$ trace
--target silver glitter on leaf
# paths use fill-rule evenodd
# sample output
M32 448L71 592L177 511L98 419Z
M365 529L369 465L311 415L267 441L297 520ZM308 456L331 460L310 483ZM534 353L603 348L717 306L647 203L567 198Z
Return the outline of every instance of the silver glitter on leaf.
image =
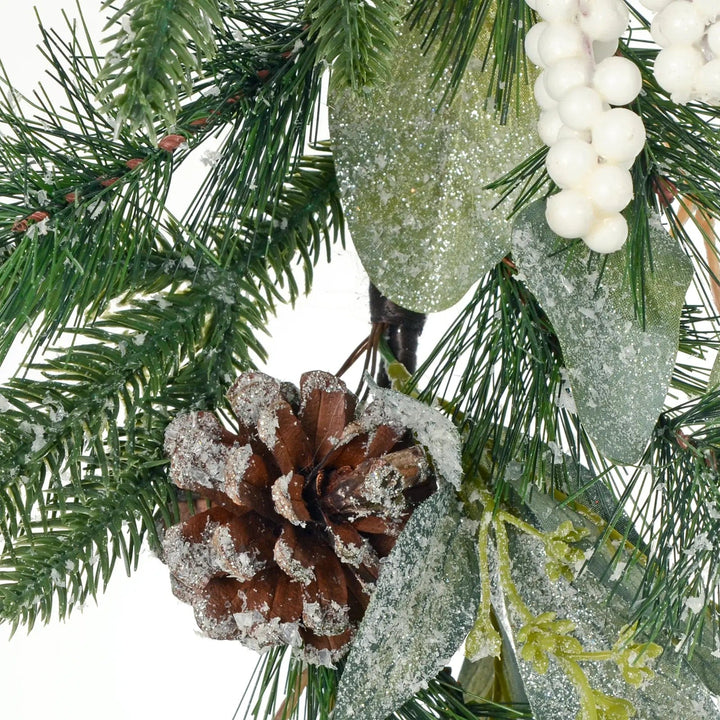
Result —
M463 520L454 492L448 485L444 485L415 511L383 566L376 589L354 641L339 686L334 720L381 720L405 702L444 666L460 644L473 623L480 598L479 571L474 533Z
M633 463L641 456L663 406L678 347L679 319L684 298L692 277L691 263L677 244L658 223L651 223L650 232L653 268L646 276L646 321L644 329L635 315L632 293L625 275L626 260L622 252L609 255L600 280L600 262L592 259L586 245L559 239L548 227L544 216L545 202L539 200L517 216L513 231L513 256L527 284L550 319L559 338L577 410L585 429L605 456L621 463Z
M602 568L588 569L571 583L550 581L545 570L546 557L542 544L535 539L510 529L510 547L513 580L524 601L533 613L556 612L558 619L570 620L576 626L572 634L581 640L584 647L596 650L611 648L616 642L631 613L628 597L622 591L609 598L609 587L600 582L596 573L603 574ZM651 664L655 674L636 688L626 682L618 666L611 662L584 663L583 668L594 691L616 698L623 698L633 704L639 720L665 720L669 718L702 718L706 720L720 720L720 712L711 693L699 679L685 659L668 649ZM535 720L553 720L579 717L580 705L577 694L560 664L551 656L548 671L544 674L537 673L531 664L516 653L524 688ZM542 516L541 528L556 524L570 518L577 527L589 524L567 507L560 507L547 495L534 491L526 501L535 518ZM493 602L504 630L516 636L520 626L498 583ZM612 554L608 551L608 562Z
M485 109L492 82L490 73L481 71L490 31L483 31L454 102L449 107L441 103L445 82L439 82L436 90L428 91L433 78L432 57L423 54L419 46L422 36L405 30L400 37L391 81L357 93L343 89L329 96L330 128L334 155L346 214L353 242L371 280L386 296L403 307L420 312L440 311L458 302L473 283L508 253L510 226L506 219L510 203L494 208L501 194L484 188L526 158L539 144L535 128L536 113L531 86L521 87L521 103L511 111L506 125L501 125L493 109Z

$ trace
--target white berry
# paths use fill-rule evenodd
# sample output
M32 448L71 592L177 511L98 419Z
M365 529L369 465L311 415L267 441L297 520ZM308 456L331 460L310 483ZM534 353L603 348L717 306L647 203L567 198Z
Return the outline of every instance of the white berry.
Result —
M538 39L538 51L544 67L549 67L566 58L583 57L588 55L588 50L582 33L577 26L568 22L552 22L547 26Z
M533 64L539 67L543 67L543 63L538 50L538 45L541 37L548 25L548 23L542 22L538 22L531 27L526 34L525 39L525 51L528 58Z
M592 143L597 153L608 162L623 165L630 164L643 148L646 137L645 129L641 118L633 112L625 108L614 108L601 114L595 121L592 127Z
M584 194L576 190L568 189L551 196L547 199L546 212L546 219L549 226L559 237L570 238L575 238L583 236L590 230L594 220L594 215L592 204Z
M583 181L597 166L598 159L596 153L590 144L576 139L563 139L557 141L548 152L546 163L548 173L554 182L561 188L577 188Z
M708 46L717 59L720 55L720 22L715 22L706 31Z
M613 164L603 164L597 166L584 180L583 186L593 204L603 213L615 213L624 209L629 203L633 196L633 186L632 177L629 171Z
M665 48L658 53L654 66L654 73L658 83L671 94L672 100L682 103L687 102L691 96L693 80L698 74L704 63L704 58L699 50L691 46L678 45Z
M593 41L592 45L593 49L593 54L595 61L599 63L606 58L613 56L617 51L619 44L618 37L611 41Z
M588 85L591 77L591 67L588 58L567 58L548 68L544 74L546 88L551 97L559 101L563 98L566 93L577 87Z
M664 8L656 17L657 27L665 40L671 45L690 45L699 41L704 32L704 21L697 12L693 3L686 0L676 0Z
M558 139L558 135L563 125L558 113L556 109L552 109L541 112L537 126L538 134L545 145L552 146Z
M595 0L591 3L587 3L579 16L579 27L591 40L612 41L621 36L627 27L629 20L629 11L622 0Z
M594 87L607 103L617 106L626 105L634 100L640 92L642 84L642 79L640 71L634 63L626 58L615 56L604 59L597 64L592 82Z
M703 99L710 102L720 102L720 58L717 58L707 63L700 69L696 82L697 93Z
M578 0L536 0L536 10L543 19L552 22L564 20L572 20L578 11Z
M564 124L562 124L557 136L557 140L568 139L574 139L581 140L586 143L591 143L591 134L589 130L576 130L571 128Z
M720 2L717 0L694 0L695 9L701 17L706 23L715 21L720 15Z
M655 11L659 11L669 4L673 0L640 0L643 6L650 10Z
M534 84L534 95L537 105L543 110L551 109L557 106L557 101L549 95L546 88L544 75L546 71L542 71L537 77Z
M577 87L565 94L558 106L559 115L564 124L575 130L589 130L597 118L603 111L603 99L597 91L589 87Z
M586 245L592 250L598 253L607 254L617 251L623 246L627 238L628 232L628 227L624 217L618 213L614 213L602 217L595 221L589 231L581 237Z

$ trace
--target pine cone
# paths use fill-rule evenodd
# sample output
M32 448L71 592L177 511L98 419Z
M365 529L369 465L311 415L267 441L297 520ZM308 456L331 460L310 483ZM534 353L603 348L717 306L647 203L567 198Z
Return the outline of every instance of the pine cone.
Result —
M227 396L240 424L237 435L224 429L214 414L199 412L178 417L167 427L165 447L171 459L170 477L179 488L199 493L213 503L208 509L168 529L163 545L175 595L193 605L198 624L210 637L239 640L256 651L280 644L299 648L307 661L330 665L342 656L366 607L380 569L380 559L388 555L413 509L436 489L423 449L414 442L411 431L386 418L373 404L356 414L356 399L335 376L317 371L303 374L299 390L260 373L245 373L231 387Z

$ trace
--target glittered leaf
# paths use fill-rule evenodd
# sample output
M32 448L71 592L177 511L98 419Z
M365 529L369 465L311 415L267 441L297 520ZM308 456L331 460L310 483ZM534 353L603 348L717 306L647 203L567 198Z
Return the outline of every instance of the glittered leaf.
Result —
M371 382L371 386L374 400L367 410L372 419L373 425L381 426L385 423L401 428L412 428L416 440L426 448L431 456L436 472L457 489L459 490L462 476L460 435L450 419L438 410L409 396L396 391L382 388Z
M338 691L334 720L382 720L407 700L444 666L460 644L473 623L479 600L479 573L474 534L464 521L453 489L444 483L438 491L415 511L382 569L376 589L348 656Z
M330 126L334 156L352 240L372 281L386 296L403 307L424 313L444 309L460 300L471 284L509 252L509 223L505 220L510 204L494 208L501 195L483 188L526 158L539 145L535 129L536 111L530 87L521 88L522 101L510 114L507 125L501 126L494 112L485 108L492 80L489 72L482 73L482 62L489 39L489 29L484 30L452 106L441 105L445 82L429 93L433 74L432 57L424 56L419 46L422 36L404 30L400 38L391 81L356 93L350 90L338 90L329 98Z
M573 635L582 641L584 648L609 649L625 636L642 573L641 568L628 568L619 584L609 581L611 563L617 562L617 546L602 545L581 575L570 584L562 580L555 582L550 581L545 570L546 557L541 543L527 535L510 531L510 546L513 580L523 600L534 614L555 612L559 618L572 621L575 627ZM613 662L585 663L583 667L593 691L616 698L623 698L634 706L637 718L648 720L663 720L674 717L720 720L720 711L714 703L710 683L697 671L702 670L711 677L713 667L692 664L668 648L660 657L647 657L654 675L647 674L639 687L629 684L622 668ZM520 673L535 720L553 720L576 717L580 707L579 697L563 668L553 659L546 674L537 674L529 662L518 656ZM602 530L591 521L587 513L582 514L559 504L550 495L534 490L524 500L530 514L524 517L545 532L569 520L576 527L584 527L590 531L589 545L600 537ZM496 610L504 631L516 635L520 624L504 603L497 603ZM638 654L630 656L634 666L642 666L645 660ZM641 637L631 642L643 642Z
M708 381L707 388L708 391L712 391L717 390L720 385L720 353L716 357L712 367Z
M539 201L528 207L516 220L513 232L513 255L524 281L537 298L553 325L559 339L579 416L586 430L604 455L622 463L634 463L642 454L664 402L678 347L679 321L684 297L692 277L691 263L677 244L656 221L650 226L653 267L646 275L646 322L644 328L635 316L632 294L625 275L625 258L623 253L610 254L600 277L601 258L592 255L585 245L560 239L548 228L544 214L545 202Z

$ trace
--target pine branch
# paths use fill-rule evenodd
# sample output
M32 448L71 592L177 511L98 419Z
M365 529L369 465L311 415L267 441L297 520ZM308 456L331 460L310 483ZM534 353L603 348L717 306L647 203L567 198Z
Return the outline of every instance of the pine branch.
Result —
M620 506L625 507L635 528L648 542L635 550L628 566L641 568L642 577L633 606L633 621L638 621L638 630L651 638L661 634L674 639L680 649L691 652L706 627L712 637L720 630L720 593L715 581L720 571L720 565L715 542L720 533L720 486L716 459L720 445L717 417L720 410L720 394L716 391L668 409L660 418L647 451L637 467L630 475L597 457L590 458L593 473L602 473L623 491L620 497Z
M534 481L538 464L542 461L542 449L571 433L576 420L557 402L564 392L561 351L551 326L536 301L514 277L511 264L501 263L482 280L474 296L413 378L413 383L422 389L422 398L444 397L464 437L463 455L466 474L473 476L485 462L485 449L491 445L493 472L499 495L504 491L504 475L511 465L522 463L522 487Z
M30 105L37 115L29 119L20 113L12 91L5 93L0 118L13 130L0 140L0 166L4 179L0 191L7 201L0 209L0 254L4 243L5 261L0 266L0 359L19 333L42 317L29 352L40 349L71 317L78 324L101 313L111 299L133 287L146 287L155 247L167 247L162 220L165 198L173 170L187 157L187 150L175 149L184 136L170 136L174 144L153 148L125 134L113 141L111 124L94 103L92 93L100 62L89 37L85 39L89 50L82 49L77 34L67 43L52 31L42 28L45 53L68 104L59 110L41 92ZM315 167L312 159L304 159L292 179L320 87L311 49L297 63L294 49L302 32L295 15L286 13L273 21L273 31L265 46L249 50L247 43L224 35L217 61L223 90L202 80L180 113L185 135L195 147L226 123L234 123L236 133L220 154L219 166L232 174L250 173L245 183L230 179L222 172L213 176L204 189L212 195L209 200L200 192L197 202L202 217L197 220L198 234L187 228L196 242L204 242L209 249L223 247L223 262L232 263L233 249L251 234L261 251L269 234L259 226L286 210L285 180L309 182L313 166L327 180L327 152L319 148ZM279 85L257 76L266 63L272 46ZM258 9L237 16L248 26L268 31L268 18L258 21ZM265 143L268 131L286 161L276 167ZM319 202L309 202L308 211L323 214L322 204L330 197L316 186ZM340 217L335 188L331 190L334 215ZM174 242L188 242L170 226ZM295 103L296 83L300 83L302 99ZM242 211L227 213L227 202ZM228 188L234 188L235 200L227 198ZM295 221L278 215L278 223ZM274 97L268 110L267 95Z
M158 116L162 118L168 128L174 124L180 104L178 86L183 86L187 92L191 92L193 75L201 72L203 59L211 59L215 51L215 38L212 25L220 29L224 24L219 0L125 0L109 19L105 29L113 28L114 32L105 41L114 43L114 47L107 57L99 78L103 86L98 96L104 103L103 110L115 116L114 123L116 131L127 122L132 132L141 126L147 131L152 142L156 142L155 123ZM105 0L103 8L114 8L114 0Z
M0 581L6 585L8 615L0 604L0 616L13 622L48 619L55 593L62 614L98 587L86 566L104 536L65 535L66 526L84 528L82 518L99 496L104 504L93 528L110 518L132 519L137 507L127 507L122 488L131 477L127 468L150 469L159 499L173 493L163 473L162 437L168 420L182 409L222 408L225 392L238 371L253 366L254 357L264 359L264 351L255 336L264 329L274 302L296 298L295 263L300 260L307 288L312 278L312 266L341 234L343 224L331 156L326 153L302 161L280 198L281 217L250 224L254 231L237 244L231 265L220 267L203 246L181 245L156 254L140 286L163 292L152 300L127 295L125 309L97 320L81 332L82 338L56 357L32 367L45 379L15 378L0 390L0 432L5 440L0 452L0 521L7 574ZM40 557L53 582L44 581L41 594L29 581L38 569L33 565L37 544L45 548ZM59 574L67 557L84 569L85 584ZM101 552L112 559L125 552L122 539L109 527L112 544ZM142 517L162 512L169 523L169 510L154 503ZM68 599L60 589L69 581L78 587ZM155 526L143 521L137 540ZM113 562L101 575L106 582Z
M307 12L310 19L310 36L317 44L318 58L333 66L333 82L358 90L390 76L392 51L396 44L396 27L399 21L400 0L381 0L371 3L360 0L310 0L307 4Z
M322 87L322 69L316 46L308 41L308 33L297 22L278 26L269 38L252 36L247 28L241 42L227 36L220 41L215 64L223 69L223 80L219 83L220 95L235 108L235 117L220 147L210 160L211 169L182 221L196 237L212 246L222 262L234 252L235 239L234 226L246 224L250 217L274 216L285 179L292 173L309 140Z

